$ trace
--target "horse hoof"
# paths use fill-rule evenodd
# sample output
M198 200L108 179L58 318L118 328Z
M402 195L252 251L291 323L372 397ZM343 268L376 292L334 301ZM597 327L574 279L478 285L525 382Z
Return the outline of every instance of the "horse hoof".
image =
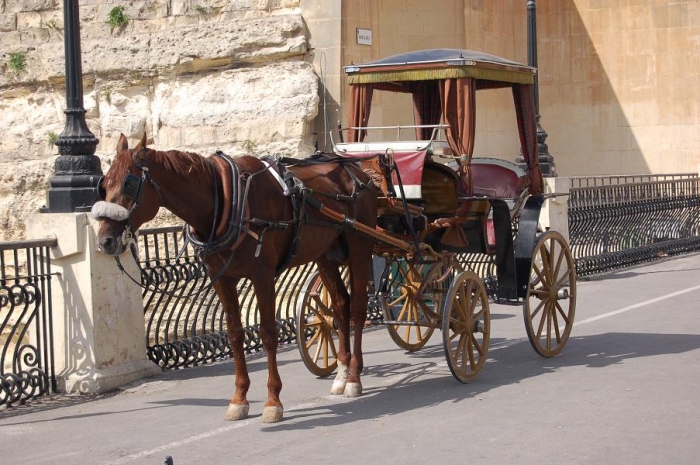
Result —
M347 383L343 393L344 397L349 398L354 398L362 396L362 387L361 383Z
M283 408L276 406L265 406L263 412L261 419L262 423L275 423L280 422L283 418Z
M335 379L331 389L331 395L343 395L345 391L346 387L346 380L339 380Z
M235 421L244 419L248 417L249 409L249 405L245 404L230 404L223 420L230 421Z

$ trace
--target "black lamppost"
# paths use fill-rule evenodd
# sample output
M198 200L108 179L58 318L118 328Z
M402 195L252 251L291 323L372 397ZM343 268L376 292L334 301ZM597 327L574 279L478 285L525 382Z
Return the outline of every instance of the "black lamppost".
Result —
M557 176L556 171L556 165L553 157L549 153L546 141L548 134L542 127L540 123L539 95L538 74L534 75L534 95L536 111L538 152L539 165L544 176ZM536 14L536 0L527 0L527 31L528 65L536 68L538 67L537 56L537 37ZM521 153L515 160L519 163L525 163Z
M66 123L63 131L55 142L60 154L55 163L54 174L49 181L50 187L47 192L47 206L41 211L51 213L76 212L88 212L97 199L97 183L102 174L100 159L94 154L99 141L87 127L83 99L79 14L79 0L64 0L64 27L66 86Z

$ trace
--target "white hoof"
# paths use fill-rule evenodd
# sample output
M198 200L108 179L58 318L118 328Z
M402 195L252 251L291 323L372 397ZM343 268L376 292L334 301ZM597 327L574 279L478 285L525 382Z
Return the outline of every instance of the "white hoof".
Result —
M261 420L262 423L275 423L280 422L283 418L283 408L274 406L266 406L264 408Z
M338 365L337 374L334 380L331 390L331 395L343 395L345 390L348 376L348 367L339 362Z
M362 396L362 387L361 383L347 383L343 393L344 397L349 398L354 398Z
M245 404L230 404L223 420L230 421L235 421L244 419L248 417L249 409L249 405Z
M346 379L338 380L340 379L335 379L331 389L331 395L343 395L345 391L346 387Z

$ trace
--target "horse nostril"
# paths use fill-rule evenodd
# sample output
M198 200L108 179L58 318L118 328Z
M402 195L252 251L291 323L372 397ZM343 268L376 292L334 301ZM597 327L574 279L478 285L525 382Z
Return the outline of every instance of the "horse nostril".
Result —
M110 237L107 237L102 240L100 244L100 247L102 251L108 253L112 251L114 246L114 239Z

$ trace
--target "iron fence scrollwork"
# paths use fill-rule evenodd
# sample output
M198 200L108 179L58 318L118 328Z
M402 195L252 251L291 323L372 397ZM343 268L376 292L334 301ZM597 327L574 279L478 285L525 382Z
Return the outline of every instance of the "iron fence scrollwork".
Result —
M12 406L24 403L28 400L55 392L56 386L54 367L52 324L50 247L56 246L56 239L0 243L0 405Z

